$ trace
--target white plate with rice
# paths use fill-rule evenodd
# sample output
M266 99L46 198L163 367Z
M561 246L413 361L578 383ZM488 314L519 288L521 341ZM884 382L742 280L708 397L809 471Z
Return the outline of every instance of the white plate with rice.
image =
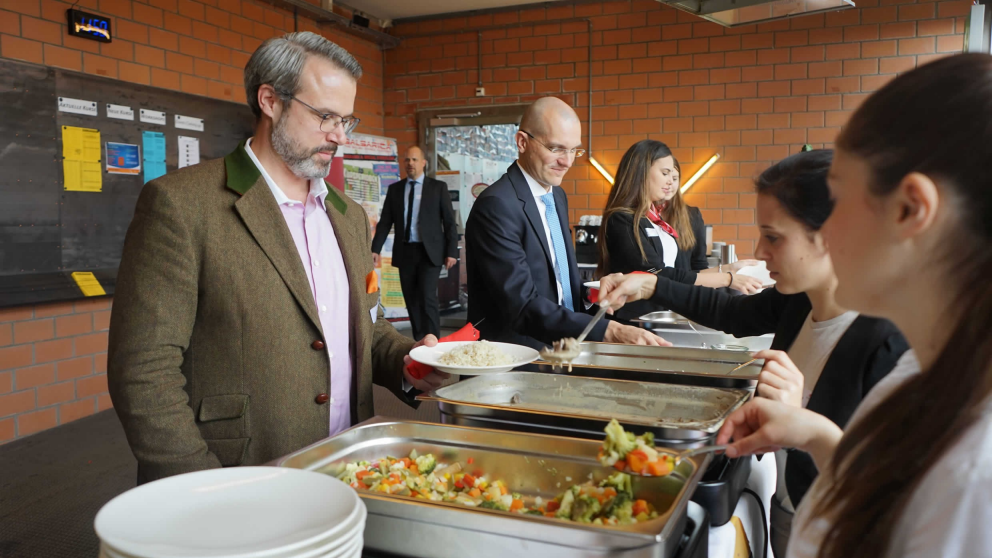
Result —
M529 347L506 343L482 341L439 342L435 347L422 346L412 350L410 355L413 360L450 374L465 375L480 375L506 372L539 359L539 352Z

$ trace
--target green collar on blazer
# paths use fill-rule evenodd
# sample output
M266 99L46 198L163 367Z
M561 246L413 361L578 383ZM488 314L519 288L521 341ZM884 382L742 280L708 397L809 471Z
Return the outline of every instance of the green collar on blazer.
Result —
M242 141L236 149L225 157L225 164L227 175L227 187L243 196L258 180L262 175L245 150L246 141ZM347 210L347 205L341 193L332 185L325 180L328 191L325 201L329 202L340 214L345 214Z

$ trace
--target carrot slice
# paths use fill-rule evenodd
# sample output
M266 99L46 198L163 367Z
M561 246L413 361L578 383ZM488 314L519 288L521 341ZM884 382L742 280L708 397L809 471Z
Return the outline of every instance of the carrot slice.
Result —
M624 471L627 465L626 461L622 460L618 460L614 465L614 468L619 471Z
M632 512L635 516L641 513L648 513L648 506L645 500L640 499L635 501L632 508Z
M518 499L513 499L510 507L510 511L515 511L523 508L524 504L522 500Z
M659 460L648 462L647 465L648 474L654 476L666 476L672 472L673 468L671 462L666 459L659 459Z

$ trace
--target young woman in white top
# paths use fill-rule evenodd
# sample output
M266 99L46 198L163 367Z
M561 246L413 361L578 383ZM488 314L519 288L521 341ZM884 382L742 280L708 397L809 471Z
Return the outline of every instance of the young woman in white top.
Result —
M927 557L956 558L992 556L992 57L984 54L964 54L945 58L899 76L869 98L855 112L835 143L837 151L829 181L836 204L824 230L839 282L836 298L846 307L890 319L904 332L916 354L906 353L895 370L867 396L845 432L818 414L765 399L755 399L730 417L718 437L718 444L734 439L729 456L797 447L812 454L821 472L796 514L788 554L792 558Z

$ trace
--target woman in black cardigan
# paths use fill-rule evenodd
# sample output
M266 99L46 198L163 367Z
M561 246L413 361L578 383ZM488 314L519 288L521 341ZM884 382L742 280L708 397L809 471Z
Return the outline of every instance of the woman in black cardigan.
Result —
M772 278L777 280L776 287L752 296L732 296L714 289L697 287L650 275L614 275L601 279L600 297L615 304L647 298L704 325L741 337L775 333L771 350L755 355L766 360L757 389L758 395L800 405L825 416L843 428L866 393L891 370L909 345L894 325L886 320L857 315L838 306L834 297L837 281L820 229L834 207L825 181L832 158L832 150L819 150L796 154L767 169L757 180L757 218L761 235L755 255L766 262ZM785 549L791 515L818 473L811 456L798 450L779 455L786 463L772 507L772 543L776 556Z
M730 287L747 294L754 292L762 285L756 279L735 274L738 268L758 262L749 259L716 269L709 269L706 256L705 225L699 208L686 205L680 190L680 165L667 145L657 140L642 140L630 147L620 162L615 183L610 191L601 226L602 233L598 241L599 261L597 276L659 269L662 276L682 283L711 287ZM649 302L641 302L624 309L616 316L629 319L660 309Z

